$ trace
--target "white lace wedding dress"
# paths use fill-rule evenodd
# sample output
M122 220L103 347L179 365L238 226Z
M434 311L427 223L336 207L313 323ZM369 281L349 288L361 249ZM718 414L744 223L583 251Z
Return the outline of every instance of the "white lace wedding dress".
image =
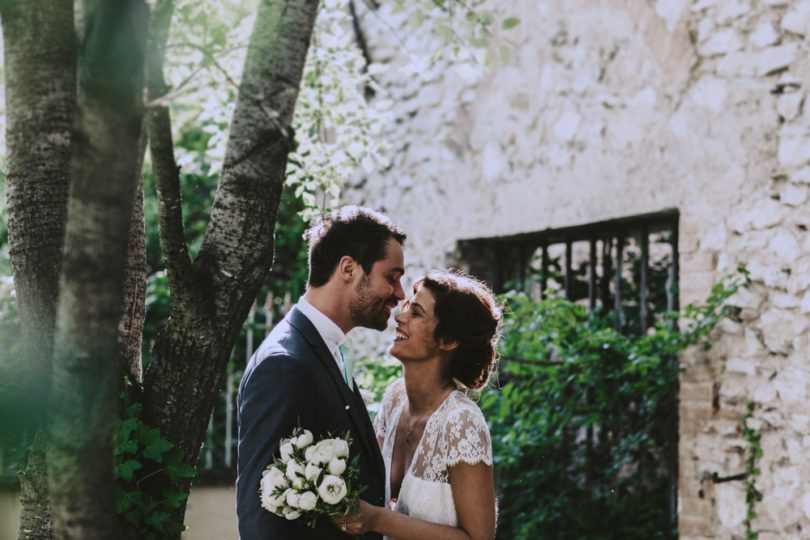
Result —
M488 428L480 408L460 391L452 391L427 420L423 435L416 449L411 463L403 478L396 502L396 511L427 521L454 526L458 525L449 478L448 468L461 462L472 464L482 462L492 466L492 447ZM398 379L386 390L381 407L374 423L378 437L383 437L382 454L385 462L386 474L385 501L390 509L391 490L390 481L391 462L399 417L408 402L403 379Z

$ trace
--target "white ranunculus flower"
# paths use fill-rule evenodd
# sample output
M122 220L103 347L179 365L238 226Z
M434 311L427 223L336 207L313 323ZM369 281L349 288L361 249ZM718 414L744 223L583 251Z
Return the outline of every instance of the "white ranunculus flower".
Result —
M336 457L345 458L349 458L349 446L346 440L340 439L333 439L335 445L335 449Z
M283 516L288 520L294 520L301 516L301 512L299 510L292 508L287 507L283 511Z
M305 471L305 477L308 481L313 482L315 481L322 470L322 468L318 466L318 464L314 462L311 462L307 464Z
M348 457L349 453L348 450L349 448L347 442L341 439L333 438L335 439L326 439L316 444L312 453L312 461L317 461L321 463L327 463L335 458Z
M267 510L271 512L276 513L278 508L284 501L283 497L280 495L277 496L272 494L272 491L263 488L261 491L261 506Z
M335 475L341 475L345 471L346 467L346 460L339 458L334 458L329 462L328 467L329 473Z
M287 478L285 477L285 473L273 465L271 468L267 469L262 473L261 486L263 493L271 494L279 487L287 487L288 485Z
M347 495L347 487L343 479L337 476L331 475L326 475L318 488L318 493L325 502L332 505L339 503Z
M294 460L287 461L286 476L292 483L303 477L304 477L305 471L304 467L298 462Z
M310 430L303 430L303 433L296 438L294 443L297 448L302 449L308 447L313 441L313 436Z
M306 491L300 494L299 501L299 508L304 511L308 511L314 509L317 503L317 496L314 492L310 491Z
M285 500L287 505L293 508L299 508L300 502L300 494L292 488L288 488L285 492Z
M282 439L280 446L280 455L282 463L288 463L292 456L294 449L290 439Z

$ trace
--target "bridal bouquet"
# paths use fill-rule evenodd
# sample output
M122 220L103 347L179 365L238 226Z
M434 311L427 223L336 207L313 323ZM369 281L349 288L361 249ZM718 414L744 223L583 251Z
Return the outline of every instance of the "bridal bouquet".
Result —
M326 438L314 443L312 432L297 426L289 438L280 440L280 457L267 466L260 483L261 504L267 510L288 520L303 519L312 527L320 515L338 515L356 511L359 507L359 494L361 490L353 487L357 482L359 471L357 464L358 456L349 464L349 447L351 440L348 434L343 438Z

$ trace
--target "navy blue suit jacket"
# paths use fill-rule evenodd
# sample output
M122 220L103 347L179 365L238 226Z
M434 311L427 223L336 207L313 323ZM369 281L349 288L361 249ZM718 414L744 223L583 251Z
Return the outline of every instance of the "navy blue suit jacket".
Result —
M367 486L360 497L376 506L384 506L385 473L383 461L369 416L356 385L353 391L346 385L335 360L310 320L294 307L266 338L250 359L241 382L237 399L239 432L238 441L237 509L240 538L244 540L271 539L275 540L344 539L354 538L343 533L326 518L320 519L315 528L279 517L262 508L260 502L259 485L263 470L277 456L280 439L288 437L296 426L309 429L317 440L328 432L337 437L349 431L353 440L350 449L350 459L359 454L360 486ZM369 532L364 538L377 540L382 536Z

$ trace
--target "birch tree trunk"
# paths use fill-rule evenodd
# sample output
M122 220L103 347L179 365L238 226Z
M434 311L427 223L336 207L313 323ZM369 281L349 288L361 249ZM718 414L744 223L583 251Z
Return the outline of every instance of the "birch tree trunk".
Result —
M272 263L274 227L286 169L287 157L293 137L291 122L318 5L317 0L263 0L260 5L250 41L223 167L205 239L197 259L192 263L189 259L182 234L180 207L172 198L178 195L177 178L170 165L165 167L166 175L158 175L158 154L152 149L156 186L164 201L159 210L161 234L172 300L170 321L157 340L144 380L144 412L148 421L161 428L161 433L184 452L190 465L196 464L217 393L222 383L231 350L246 316ZM182 520L185 510L184 504L173 518ZM150 123L150 146L157 136Z
M124 286L136 178L141 159L138 153L143 110L143 71L148 8L142 0L110 1L89 2L85 7L85 36L78 68L78 120L72 147L72 178L59 290L51 390L52 403L47 454L48 483L55 539L114 538L117 534L113 450L113 432L118 409L121 370L118 354L119 327L125 295Z
M148 8L142 0L99 0L82 4L82 48L77 48L72 0L55 0L46 6L34 2L0 0L5 50L8 156L7 188L10 250L22 322L26 382L23 393L41 401L22 402L30 411L50 410L49 425L37 433L27 468L21 477L23 507L20 538L116 538L113 470L113 432L122 372L140 379L139 351L143 314L143 223L138 180L145 141L142 136L144 27ZM206 237L197 260L191 261L184 241L179 190L179 172L174 162L169 111L155 108L148 116L150 144L159 198L161 236L171 288L171 320L157 341L153 360L144 376L144 418L184 452L188 463L194 466L236 336L272 262L274 229L292 136L291 122L318 4L318 0L261 0L251 38L222 173ZM159 76L165 36L158 28L152 45ZM155 3L156 22L170 13L172 0ZM162 77L153 77L149 95L161 91ZM172 518L183 520L184 504ZM149 487L160 496L160 485Z
M14 389L19 392L13 400L27 432L33 434L27 464L19 474L22 508L19 533L20 538L48 538L51 534L51 520L46 477L46 440L43 423L51 371L59 275L68 195L71 133L75 107L75 74L76 46L74 37L72 0L53 1L46 10L34 2L6 1L0 3L3 31L6 84L6 120L7 170L6 189L10 254L21 321L21 364L15 372L19 377Z

